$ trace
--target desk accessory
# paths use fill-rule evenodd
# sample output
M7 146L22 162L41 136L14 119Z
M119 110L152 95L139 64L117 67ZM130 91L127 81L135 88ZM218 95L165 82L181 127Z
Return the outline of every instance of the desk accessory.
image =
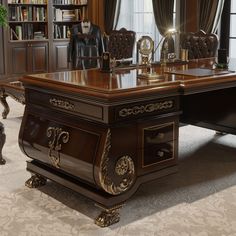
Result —
M157 73L152 71L151 64L152 59L153 61L153 55L152 57L148 59L146 57L144 65L146 65L146 71L141 73L142 74L138 74L138 77L144 79L152 79L152 80L156 78L157 79L163 79L164 77L165 76L161 74L157 74ZM176 29L172 28L174 29L169 29L161 39L154 50L152 53L154 55L157 50L166 37L171 36L171 35L176 33ZM161 65L166 65L167 61L168 60L163 60L165 61L161 61ZM150 53L151 45L150 48L147 52ZM147 35L146 37L143 40L147 39ZM146 50L143 50L143 52L146 52Z

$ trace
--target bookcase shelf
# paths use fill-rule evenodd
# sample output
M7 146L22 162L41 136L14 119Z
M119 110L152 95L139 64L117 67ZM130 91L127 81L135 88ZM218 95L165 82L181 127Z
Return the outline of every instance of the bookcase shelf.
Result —
M44 4L30 3L8 3L8 6L47 6L47 4L43 3Z
M80 1L72 0L54 0L53 3L53 35L54 39L68 39L70 36L70 30L72 26L72 25L77 24L87 17L87 1L83 0L83 4L81 4L81 0Z
M10 40L27 40L40 39L44 39L48 38L48 6L44 0L40 0L36 1L25 0L21 1L17 0L18 1L8 1L8 6L9 30L9 36Z
M30 23L43 23L47 24L49 22L45 21L10 21L7 23L12 24L20 24L18 23L22 24L27 23L25 24Z

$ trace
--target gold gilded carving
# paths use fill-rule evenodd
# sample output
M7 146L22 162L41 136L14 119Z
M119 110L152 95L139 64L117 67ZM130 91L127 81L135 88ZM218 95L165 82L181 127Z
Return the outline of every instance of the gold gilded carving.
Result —
M116 174L120 176L124 175L131 172L132 173L134 173L134 164L132 159L128 156L124 156L122 157L117 161L115 169Z
M109 157L108 157L111 146L111 132L109 128L108 130L103 153L100 166L99 178L101 187L107 192L113 195L117 195L122 193L128 190L132 185L134 181L135 177L135 171L134 164L132 158L128 156L124 156L120 158L119 158L114 167L114 170L112 169ZM116 181L113 180L116 179Z
M25 182L25 186L29 187L30 188L35 188L45 185L47 180L42 176L38 174L34 174L36 175L32 175L30 179L29 179Z
M96 224L101 227L107 227L118 222L119 222L120 218L119 209L123 206L121 205L108 209L104 209L101 213L95 220L95 224Z
M49 101L52 106L57 107L68 110L74 110L75 108L74 104L67 101L60 100L55 98L51 98Z
M49 127L47 130L47 137L52 137L52 139L53 140L49 141L49 151L48 156L54 167L55 166L56 168L60 168L60 152L58 152L62 149L62 145L61 142L66 143L69 141L69 133L64 131L61 130L63 129L56 127Z
M145 113L149 113L154 112L159 110L168 109L172 108L174 104L172 100L167 100L169 101L165 101L156 103L145 104L147 105L136 106L129 108L124 108L119 111L119 116L122 117L126 117L132 115L137 115Z

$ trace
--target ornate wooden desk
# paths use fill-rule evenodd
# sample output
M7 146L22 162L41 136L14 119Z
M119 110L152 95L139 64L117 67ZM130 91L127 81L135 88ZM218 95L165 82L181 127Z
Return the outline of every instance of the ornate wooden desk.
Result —
M98 70L74 71L33 75L24 77L22 81L25 88L26 106L19 136L19 144L22 151L33 160L27 163L27 170L32 172L32 176L25 184L30 187L37 187L45 184L47 179L52 180L78 192L95 201L103 210L95 222L101 226L107 226L119 221L119 209L126 200L132 196L141 184L154 179L177 172L179 118L185 122L229 132L236 134L236 109L232 101L236 100L236 74L228 71L220 71L212 70L212 61L193 61L186 65L158 66L153 69L162 76L157 79L149 80L140 78L136 76L146 69L117 70L113 74L102 73ZM196 70L190 68L201 68Z

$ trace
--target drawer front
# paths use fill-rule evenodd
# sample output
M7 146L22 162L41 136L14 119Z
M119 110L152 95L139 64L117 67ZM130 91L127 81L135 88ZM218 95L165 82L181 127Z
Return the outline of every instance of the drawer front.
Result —
M87 125L82 123L78 124L60 122L32 114L28 114L24 119L21 129L22 130L20 139L25 153L31 158L47 164L55 168L60 171L63 171L80 178L90 183L94 183L93 174L93 164L99 151L99 146L102 134L102 129L91 127L91 125Z
M46 107L68 113L78 115L91 119L102 121L104 120L104 112L103 107L97 104L93 104L88 102L81 101L64 96L60 96L49 93L45 93L34 90L31 90L28 94L29 103L38 105Z
M143 145L146 149L147 148L156 144L167 142L175 139L174 134L174 122L170 123L168 123L166 124L148 127L143 129L143 136L144 140Z
M172 117L168 117L159 119L155 119L145 122L139 124L138 133L138 167L139 165L138 171L139 175L141 175L160 170L177 164L178 154L178 119L177 115Z
M118 120L130 119L139 118L156 115L163 114L171 112L179 111L179 98L177 97L170 97L168 98L152 100L147 102L143 102L128 104L116 107L115 112L115 119Z
M162 143L146 147L145 148L143 151L143 155L142 166L144 168L151 165L155 165L162 162L167 161L171 161L169 160L174 159L174 141L170 141L172 142Z

